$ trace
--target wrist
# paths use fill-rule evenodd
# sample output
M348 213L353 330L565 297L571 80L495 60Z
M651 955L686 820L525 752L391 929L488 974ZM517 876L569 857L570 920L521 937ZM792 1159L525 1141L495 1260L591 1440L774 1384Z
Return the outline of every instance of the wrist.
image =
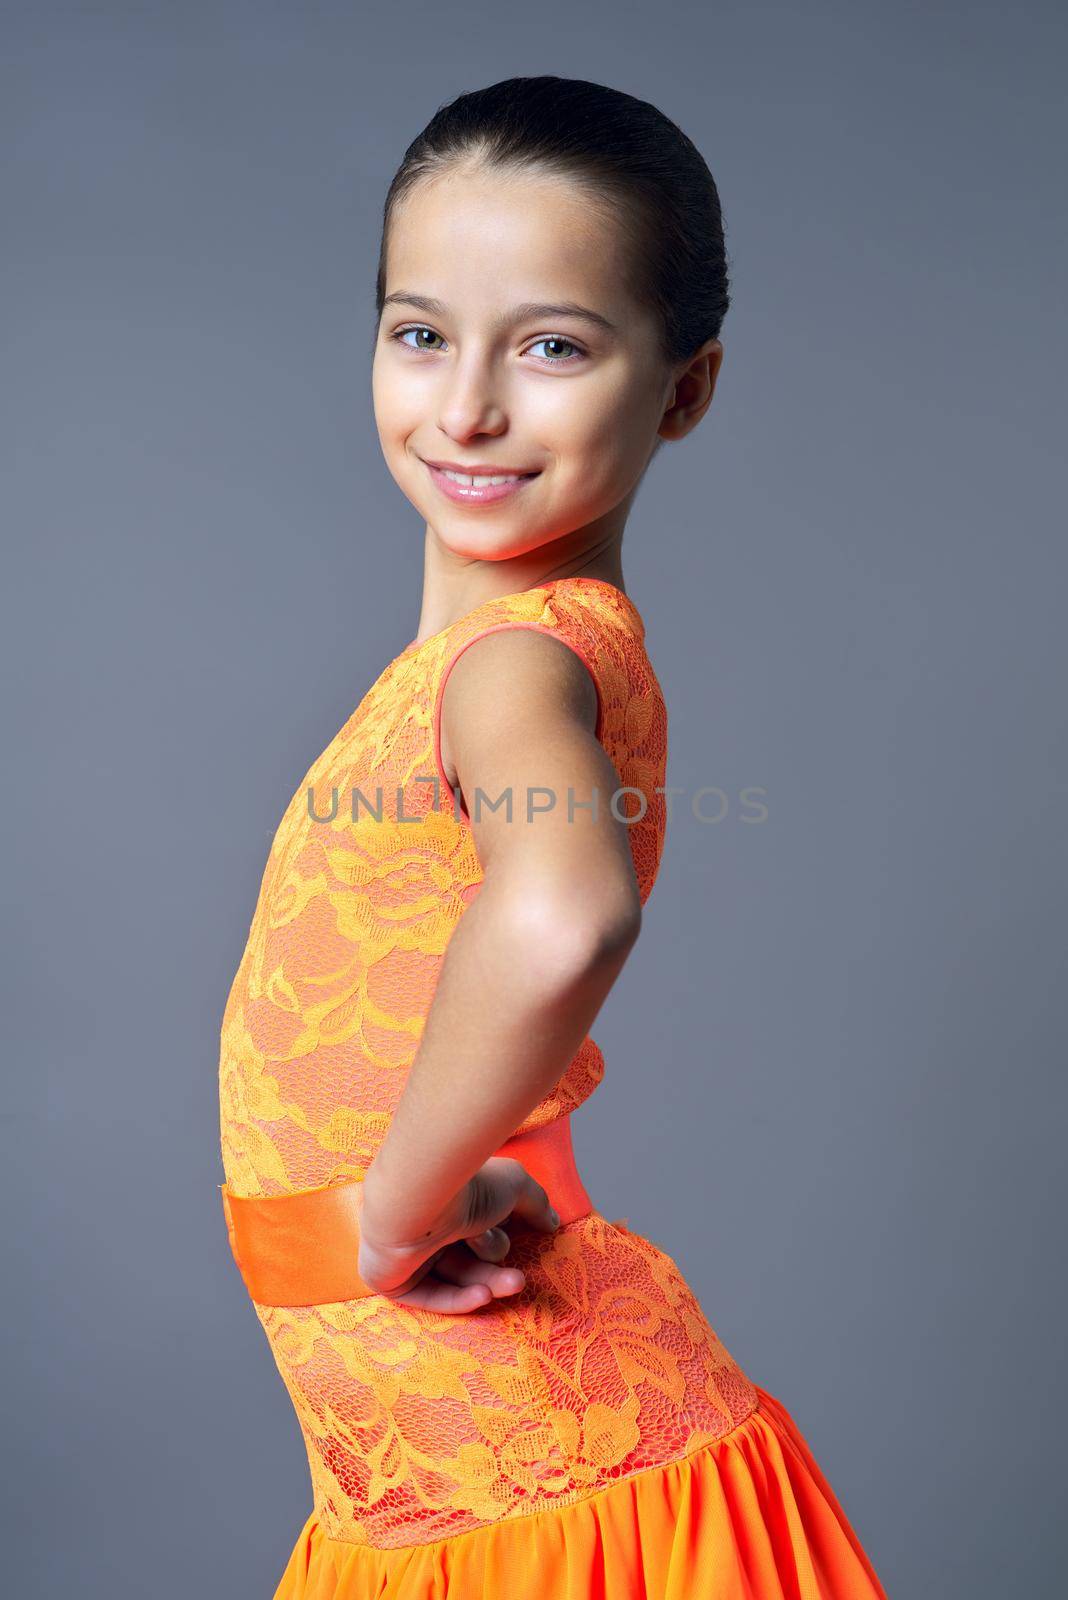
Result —
M442 1215L426 1218L412 1214L409 1193L395 1184L387 1171L377 1165L377 1157L363 1180L360 1219L362 1229L379 1248L400 1254L428 1253L452 1241L457 1235L453 1217Z

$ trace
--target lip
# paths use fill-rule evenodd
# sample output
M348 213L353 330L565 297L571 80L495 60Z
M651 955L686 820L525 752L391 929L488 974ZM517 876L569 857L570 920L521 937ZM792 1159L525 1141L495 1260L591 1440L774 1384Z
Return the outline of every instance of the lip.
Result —
M525 476L536 475L529 469L522 469L500 464L467 464L444 460L423 458L428 466L449 471L476 476L483 475L496 475Z
M499 502L519 492L539 474L521 474L513 482L497 485L462 485L447 477L441 468L472 475L504 475L512 469L495 466L468 466L424 461L432 480L438 489L453 502L468 505L479 505Z

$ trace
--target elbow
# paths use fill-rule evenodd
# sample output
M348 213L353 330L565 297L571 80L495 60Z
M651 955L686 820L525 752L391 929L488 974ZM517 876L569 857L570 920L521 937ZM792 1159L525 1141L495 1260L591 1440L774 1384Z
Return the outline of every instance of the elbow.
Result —
M626 956L637 941L641 930L642 910L640 899L636 897L627 898L608 916L595 923L591 931L592 959L596 961L604 960L613 963Z
M620 968L639 936L643 911L637 893L622 892L615 897L583 892L577 886L567 891L545 891L525 896L519 916L519 935L529 950L537 950L541 969L564 980L605 967Z

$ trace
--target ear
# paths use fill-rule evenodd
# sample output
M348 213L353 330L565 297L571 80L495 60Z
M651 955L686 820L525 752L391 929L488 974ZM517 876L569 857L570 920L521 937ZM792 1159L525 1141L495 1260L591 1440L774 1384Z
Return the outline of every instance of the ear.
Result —
M710 405L722 363L723 347L718 337L704 343L681 371L674 375L674 391L664 414L659 431L661 437L667 439L681 439L697 425Z

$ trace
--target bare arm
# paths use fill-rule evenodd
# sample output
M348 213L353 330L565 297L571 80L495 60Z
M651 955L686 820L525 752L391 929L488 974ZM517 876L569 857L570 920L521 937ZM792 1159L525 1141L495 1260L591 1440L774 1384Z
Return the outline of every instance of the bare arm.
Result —
M639 933L641 906L625 824L613 817L609 804L619 776L594 734L596 693L586 668L566 645L531 630L508 630L479 639L455 662L442 703L442 759L450 756L469 810L485 881L450 940L420 1046L387 1136L365 1180L364 1212L379 1236L403 1246L430 1237L443 1208L557 1082L591 1026ZM527 820L527 789L552 791L554 807ZM513 814L476 807L476 786L492 800L511 788ZM579 806L597 790L596 814ZM569 821L568 789L576 802Z

